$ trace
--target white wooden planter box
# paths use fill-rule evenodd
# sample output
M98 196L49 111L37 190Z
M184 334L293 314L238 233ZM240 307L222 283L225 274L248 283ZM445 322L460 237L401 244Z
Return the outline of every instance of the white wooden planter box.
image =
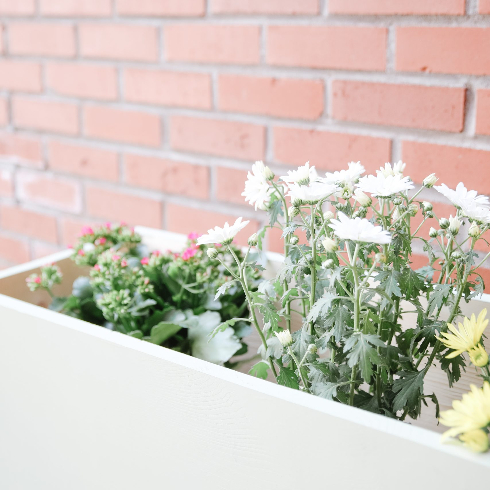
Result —
M283 387L50 311L34 304L50 301L40 293L33 294L25 287L25 278L45 263L58 262L64 273L64 287L68 291L79 270L72 262L67 251L4 271L0 276L0 489L9 490L188 490L209 490L368 489L385 490L423 489L487 488L490 480L490 455L475 455L462 448L440 444L432 408L420 424L433 430L414 426ZM426 391L435 390L445 408L466 389L472 375L467 375L449 394L444 373L434 370L427 378ZM160 231L138 228L150 248L180 248L185 237ZM470 307L477 312L483 305L475 301Z

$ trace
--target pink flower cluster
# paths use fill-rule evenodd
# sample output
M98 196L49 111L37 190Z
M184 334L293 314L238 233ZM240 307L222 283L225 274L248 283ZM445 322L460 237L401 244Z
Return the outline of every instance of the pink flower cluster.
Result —
M188 260L196 254L199 249L199 248L197 245L193 244L191 246L182 252L181 257L184 261L187 261Z

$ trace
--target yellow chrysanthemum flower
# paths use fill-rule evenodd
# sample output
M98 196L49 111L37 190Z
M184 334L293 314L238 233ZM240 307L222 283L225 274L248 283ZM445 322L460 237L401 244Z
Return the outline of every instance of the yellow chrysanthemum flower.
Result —
M452 358L456 357L464 352L469 351L474 348L480 343L482 335L487 325L489 320L485 318L487 311L485 308L480 313L477 319L473 313L470 319L465 317L462 324L459 322L457 330L452 324L448 324L448 328L451 333L447 332L442 332L440 337L437 338L447 347L454 350L445 357L448 358Z
M462 434L460 438L464 445L470 449L475 452L486 452L489 447L489 439L488 434L484 430L478 429Z
M488 365L489 361L489 357L483 345L479 344L478 346L468 351L470 359L473 365L477 367L484 367Z
M461 401L457 400L452 402L453 410L442 411L440 419L441 424L445 425L452 428L443 434L443 439L450 437L455 437L461 434L484 428L490 424L490 384L486 381L481 389L471 384L471 392L464 394Z

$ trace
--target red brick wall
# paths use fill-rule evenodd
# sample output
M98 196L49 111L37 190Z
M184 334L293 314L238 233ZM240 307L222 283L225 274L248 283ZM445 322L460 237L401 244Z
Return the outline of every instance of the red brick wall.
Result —
M370 172L386 162L404 159L417 183L434 170L447 185L455 186L461 180L482 193L490 194L490 0L463 0L0 0L0 266L23 261L73 242L81 224L117 220L180 231L200 231L241 214L254 219L255 228L264 217L243 203L240 195L247 170L255 159L264 159L278 172L308 160L322 170L343 168L350 160L360 160ZM436 192L428 192L426 197L443 202ZM277 238L269 246L277 249Z

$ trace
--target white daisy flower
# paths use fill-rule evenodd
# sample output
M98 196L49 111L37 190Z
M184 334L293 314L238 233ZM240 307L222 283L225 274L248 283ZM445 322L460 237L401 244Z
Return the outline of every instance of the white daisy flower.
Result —
M386 176L378 170L377 176L370 175L361 178L357 186L361 191L366 192L379 197L388 197L394 194L411 190L414 186L409 177L403 177L400 175L392 175Z
M384 244L389 244L391 241L391 236L389 232L382 229L381 227L373 225L371 222L364 218L362 219L358 217L353 219L348 217L344 213L340 212L338 214L338 219L331 220L330 226L333 230L335 235L341 239L371 243Z
M271 196L273 192L273 188L269 184L267 180L267 169L261 161L257 161L252 167L252 172L248 172L247 180L245 183L245 189L241 195L245 197L245 201L248 201L250 205L255 205L255 209L265 210L270 202Z
M380 167L380 169L377 173L381 172L385 177L391 176L395 176L399 175L399 176L403 177L403 173L406 166L405 162L404 164L401 160L396 163L390 164L392 163L385 163L385 167Z
M438 192L442 194L452 202L457 207L464 208L475 205L480 206L490 206L490 202L488 197L480 195L474 190L468 191L462 182L457 185L456 190L449 189L445 184L442 184L434 187Z
M346 184L350 183L352 184L356 183L360 177L365 171L364 166L359 162L350 162L348 165L348 169L344 169L339 171L325 173L326 177L322 179L325 183L335 184L333 183Z
M285 182L289 184L308 185L309 183L317 180L318 176L314 166L311 168L308 161L304 166L299 167L297 170L289 171L287 176L281 176L280 179Z
M220 243L224 245L227 245L231 243L238 232L244 228L249 222L249 220L242 222L242 217L239 217L231 227L227 221L222 229L217 226L213 229L209 229L207 234L200 236L197 241L197 245L208 244L216 244Z
M480 223L490 224L490 208L485 206L479 206L475 204L470 204L461 208L463 214L470 219Z
M335 193L338 189L336 185L324 183L325 182L312 182L308 185L290 184L288 196L290 196L293 203L296 201L300 201L303 203L313 204Z

